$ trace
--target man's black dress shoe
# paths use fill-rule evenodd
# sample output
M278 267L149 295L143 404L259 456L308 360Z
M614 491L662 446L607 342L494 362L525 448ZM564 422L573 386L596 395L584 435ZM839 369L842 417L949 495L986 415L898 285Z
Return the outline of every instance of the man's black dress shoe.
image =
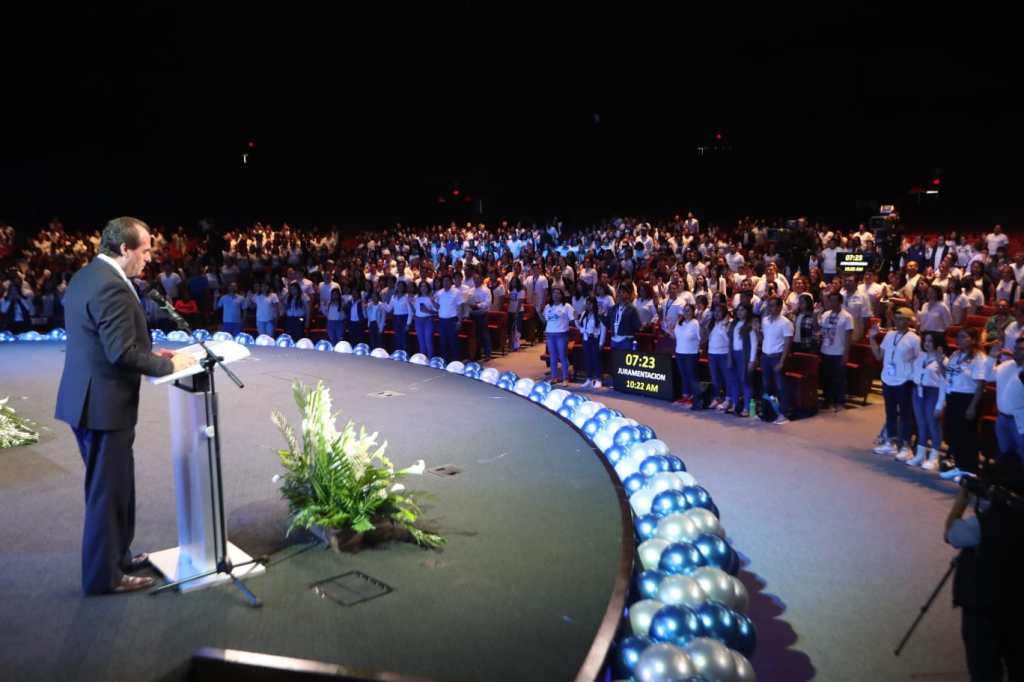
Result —
M123 567L123 571L126 573L133 573L148 567L150 566L148 554L144 553L140 553L133 557L127 566Z

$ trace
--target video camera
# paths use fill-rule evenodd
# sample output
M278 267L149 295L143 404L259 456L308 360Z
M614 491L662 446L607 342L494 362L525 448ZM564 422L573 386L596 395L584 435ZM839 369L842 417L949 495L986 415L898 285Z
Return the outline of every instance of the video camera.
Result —
M999 506L1013 512L1024 512L1024 495L1007 487L973 475L965 475L961 477L960 484L967 492L982 500L988 501L993 505Z

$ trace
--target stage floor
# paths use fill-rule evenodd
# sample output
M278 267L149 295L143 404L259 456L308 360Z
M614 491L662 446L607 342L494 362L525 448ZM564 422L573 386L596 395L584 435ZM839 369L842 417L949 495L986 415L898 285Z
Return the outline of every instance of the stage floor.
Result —
M0 603L0 678L7 680L150 680L171 676L198 647L211 646L314 659L366 670L384 670L442 680L566 680L577 674L604 617L619 569L623 534L619 500L606 470L586 441L559 417L497 388L427 368L369 358L256 347L252 357L234 366L247 387L240 391L225 380L219 383L228 538L252 555L272 554L267 573L249 581L265 607L252 610L231 586L152 597L142 594L83 598L79 595L83 468L69 428L51 417L63 359L62 344L8 344L0 349L0 396L10 394L15 408L44 427L40 444L0 452ZM352 419L389 441L387 455L401 468L423 457L429 467L456 465L462 472L447 478L426 474L408 486L434 495L425 505L425 525L449 537L441 553L396 543L343 558L311 545L307 535L285 540L286 508L271 477L280 470L276 450L283 442L269 419L273 406L299 424L290 389L293 379L329 385L342 421ZM144 385L136 440L137 520L135 551L153 551L176 545L174 493L168 446L167 388ZM356 569L395 588L391 595L343 608L310 591L311 583Z

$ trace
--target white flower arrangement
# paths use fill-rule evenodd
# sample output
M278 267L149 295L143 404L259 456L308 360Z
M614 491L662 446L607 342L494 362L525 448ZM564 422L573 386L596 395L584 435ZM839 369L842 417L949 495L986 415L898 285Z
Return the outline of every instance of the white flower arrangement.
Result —
M18 416L13 408L8 405L9 397L0 399L0 448L10 448L32 443L39 442L39 433L33 428L34 422L25 418Z

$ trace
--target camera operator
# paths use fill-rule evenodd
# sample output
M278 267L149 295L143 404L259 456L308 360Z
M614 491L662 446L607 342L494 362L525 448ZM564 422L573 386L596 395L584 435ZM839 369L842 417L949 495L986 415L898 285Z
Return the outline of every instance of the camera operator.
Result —
M953 605L962 609L962 633L970 679L975 682L1024 680L1024 650L1020 645L1021 626L1018 615L1024 607L1024 583L1021 579L1021 560L1024 553L1024 475L1019 458L1002 458L995 466L986 468L983 479L966 475L946 521L945 541L962 551L957 559L953 590ZM966 519L961 518L969 505L974 507L975 515Z

